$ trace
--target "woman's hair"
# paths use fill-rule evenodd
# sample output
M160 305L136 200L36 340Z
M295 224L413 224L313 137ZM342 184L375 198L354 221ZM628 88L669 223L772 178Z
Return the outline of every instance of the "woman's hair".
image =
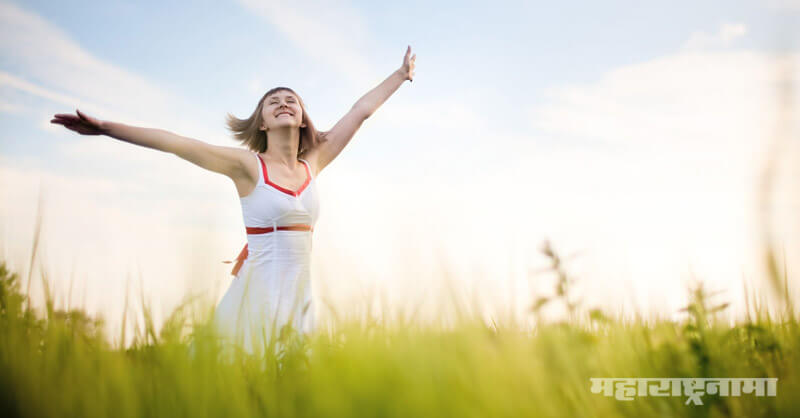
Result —
M317 131L308 115L303 101L298 94L288 87L275 87L264 94L252 114L247 119L240 119L228 113L227 118L227 122L228 128L232 131L234 138L243 143L248 149L258 152L264 152L267 150L268 140L266 131L260 130L263 122L262 112L264 103L268 96L279 91L286 91L290 92L296 96L302 109L302 121L306 126L300 129L300 137L298 153L297 154L298 158L305 152L317 144L320 140L320 132Z

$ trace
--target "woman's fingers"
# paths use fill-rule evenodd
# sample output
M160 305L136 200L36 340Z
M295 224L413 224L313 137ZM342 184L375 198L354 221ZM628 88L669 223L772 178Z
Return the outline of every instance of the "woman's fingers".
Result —
M408 71L408 79L413 82L414 74L416 54L415 53L409 57L411 53L411 48L409 44L404 62L407 67Z
M57 115L53 118L55 119L62 120L75 120L79 119L72 115Z
M76 109L77 116L72 114L55 114L53 118L50 122L54 124L59 124L70 130L83 135L98 135L100 133L97 127L97 122L92 118Z
M101 122L97 119L89 116L84 113L77 110L78 113L83 120L94 128L99 128Z
M94 124L95 122L94 118L89 117L84 113L76 109L77 116L72 114L55 114L53 120L58 121L82 122L81 121L91 124Z
M413 79L413 72L415 65L416 54L411 54L411 47L409 44L407 47L406 53L404 57L403 64L404 69L407 71L409 81Z
M62 121L77 122L81 120L80 118L74 115L70 114L55 114L53 120Z
M53 120L52 123L56 124L60 124L66 126L72 126L78 124L80 124L80 122L73 121L57 120Z
M91 124L95 124L94 120L79 110L76 109L76 112L81 119Z

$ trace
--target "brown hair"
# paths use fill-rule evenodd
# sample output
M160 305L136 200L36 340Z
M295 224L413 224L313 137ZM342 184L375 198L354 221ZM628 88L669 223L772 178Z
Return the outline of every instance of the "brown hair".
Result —
M320 140L320 132L317 131L308 115L303 101L298 94L288 87L275 87L264 94L252 114L247 119L240 119L228 113L226 120L229 129L232 131L234 138L243 143L248 149L258 152L266 152L268 144L267 132L259 129L262 125L263 121L262 112L264 102L267 97L279 91L286 91L290 92L296 96L302 109L302 122L307 126L300 128L300 139L297 154L298 158L305 152L317 144Z

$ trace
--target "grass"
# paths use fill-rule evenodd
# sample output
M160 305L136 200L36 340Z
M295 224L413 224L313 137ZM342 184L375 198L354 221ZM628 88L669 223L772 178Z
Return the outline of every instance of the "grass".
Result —
M31 308L17 275L0 263L0 408L6 416L142 417L215 416L339 417L344 416L394 417L663 416L800 416L800 380L800 331L793 311L775 318L756 304L747 320L732 326L715 319L716 313L728 308L699 287L693 290L685 321L614 319L597 310L585 311L569 297L570 280L558 256L547 243L543 248L559 278L554 298L537 300L530 313L534 316L544 304L565 303L570 320L562 322L538 321L534 329L462 316L453 326L443 327L404 322L338 320L334 331L318 333L302 340L289 331L281 336L281 348L254 355L225 351L210 326L210 313L189 315L187 306L178 307L158 331L147 320L128 346L112 346L104 330L103 322L78 309L56 310L48 291L46 307L41 314ZM589 377L778 377L778 397L757 397L749 393L735 398L704 394L703 405L686 405L686 397L638 397L629 402L591 393Z

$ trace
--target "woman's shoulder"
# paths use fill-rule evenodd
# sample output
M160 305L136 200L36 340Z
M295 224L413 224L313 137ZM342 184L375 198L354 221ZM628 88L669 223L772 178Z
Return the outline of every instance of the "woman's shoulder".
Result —
M244 167L248 178L253 181L257 181L259 177L258 172L259 167L258 166L258 152L253 150L245 149L240 149L241 152L239 154L241 162Z

